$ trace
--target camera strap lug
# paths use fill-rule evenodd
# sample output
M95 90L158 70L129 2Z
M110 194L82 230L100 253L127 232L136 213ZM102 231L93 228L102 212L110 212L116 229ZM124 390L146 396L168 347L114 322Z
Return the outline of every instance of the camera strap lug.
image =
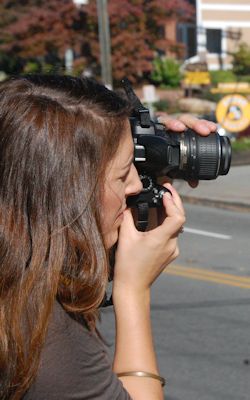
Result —
M140 203L137 205L138 213L137 225L137 229L140 231L145 231L148 225L149 207L148 203L144 202L146 203Z

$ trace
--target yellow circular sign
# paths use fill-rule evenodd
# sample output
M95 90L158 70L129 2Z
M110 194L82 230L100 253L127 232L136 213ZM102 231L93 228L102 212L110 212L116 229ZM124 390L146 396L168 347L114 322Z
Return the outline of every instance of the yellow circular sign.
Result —
M230 132L239 132L247 128L250 123L250 102L248 102L247 98L241 95L235 94L231 94L233 95L228 95L222 98L217 105L216 110L216 116L218 123L220 123L223 128Z

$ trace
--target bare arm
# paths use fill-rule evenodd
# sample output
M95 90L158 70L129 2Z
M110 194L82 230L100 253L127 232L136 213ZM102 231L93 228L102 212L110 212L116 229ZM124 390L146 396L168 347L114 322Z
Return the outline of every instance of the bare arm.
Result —
M136 371L145 371L159 375L154 347L151 328L150 311L150 288L152 284L166 266L177 257L179 252L178 248L177 237L180 229L185 220L184 212L181 201L177 193L171 185L167 184L173 195L164 194L165 219L160 226L148 232L138 232L135 228L131 213L128 209L121 228L116 260L114 281L113 296L116 319L116 347L113 367L115 372ZM133 399L145 399L152 400L163 399L162 387L160 382L152 378L122 377L122 381Z
M184 210L180 199L174 188L167 184L166 185L171 191L173 196L164 195L164 211L161 225L147 232L139 232L135 229L131 213L127 210L120 231L115 270L113 293L113 297L116 320L116 344L113 368L116 373L128 371L144 371L160 375L157 364L152 335L150 313L150 286L166 266L178 256L179 252L177 240L180 229L185 220ZM130 377L119 378L123 381L124 386L134 400L162 400L164 396L160 382L151 378ZM199 120L189 115L184 115L177 121L163 115L161 121L170 129L181 132L188 126L200 134L205 136L216 130L216 125L207 121ZM191 186L196 186L198 182L190 182Z

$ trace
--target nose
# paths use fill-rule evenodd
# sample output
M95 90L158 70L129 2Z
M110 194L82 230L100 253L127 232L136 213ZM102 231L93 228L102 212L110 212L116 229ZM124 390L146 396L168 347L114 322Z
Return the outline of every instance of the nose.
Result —
M135 164L132 164L129 176L129 178L127 186L125 192L126 197L133 195L135 195L141 192L143 188L143 186L138 174L138 173L134 165Z

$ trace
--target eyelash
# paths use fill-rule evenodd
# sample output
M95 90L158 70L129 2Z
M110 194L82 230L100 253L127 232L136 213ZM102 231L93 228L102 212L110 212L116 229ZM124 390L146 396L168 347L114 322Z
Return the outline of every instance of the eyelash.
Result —
M124 182L126 179L128 175L130 170L128 170L124 175L119 178L120 180Z

